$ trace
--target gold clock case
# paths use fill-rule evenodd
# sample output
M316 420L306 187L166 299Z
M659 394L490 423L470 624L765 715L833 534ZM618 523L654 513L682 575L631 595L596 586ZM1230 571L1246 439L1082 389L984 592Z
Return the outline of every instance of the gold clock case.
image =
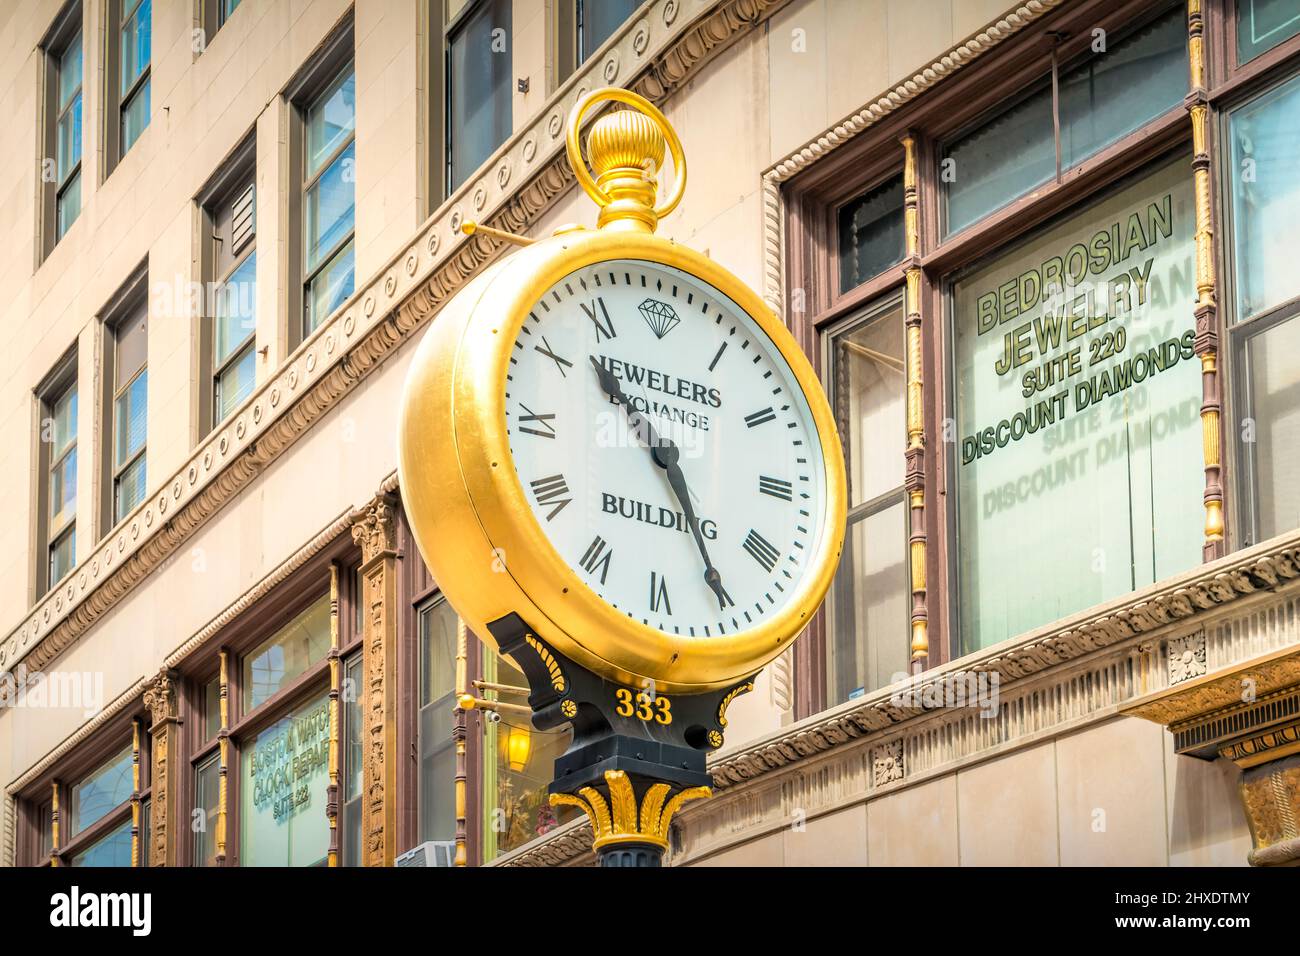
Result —
M546 641L579 664L607 678L633 686L652 685L665 693L696 693L719 688L751 675L783 651L807 624L826 593L839 559L845 524L845 483L843 459L830 408L810 363L788 331L753 291L710 259L671 240L646 233L608 230L569 232L533 243L490 267L442 310L419 345L405 383L399 425L399 471L403 501L417 542L439 587L467 624L485 641L492 640L486 624L515 611ZM821 445L825 474L826 513L807 572L785 608L765 623L733 635L704 638L675 636L633 620L598 597L553 548L528 502L512 461L505 421L505 382L520 327L544 294L559 280L584 266L615 259L642 260L680 269L726 296L752 317L788 362L807 401Z

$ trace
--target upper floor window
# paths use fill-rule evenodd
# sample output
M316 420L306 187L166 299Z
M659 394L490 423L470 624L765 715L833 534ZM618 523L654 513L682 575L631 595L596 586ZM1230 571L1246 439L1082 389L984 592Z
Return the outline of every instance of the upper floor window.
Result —
M889 683L895 674L906 671L909 649L907 623L910 608L907 560L907 511L904 485L905 407L904 321L901 303L895 297L841 323L828 335L829 390L846 461L849 505L844 549L828 603L830 613L828 642L826 702L833 705Z
M213 291L200 357L208 380L200 399L200 415L204 431L219 424L252 393L256 379L256 245L254 164L251 147L240 155L203 207L207 226L203 268L206 288Z
M557 77L562 82L580 65L588 60L635 12L644 0L560 0L556 3L557 61Z
M107 100L109 107L106 126L108 171L127 153L149 124L151 112L151 30L152 0L109 0L109 27Z
M276 695L313 666L326 658L330 647L330 602L326 595L315 602L243 659L243 708L245 713L252 711Z
M108 463L111 492L109 528L121 521L145 498L147 477L146 466L148 375L148 307L144 293L145 281L141 280L127 295L125 303L116 316L109 317L107 348L109 357L107 383L110 389L110 399L107 405L107 433L110 437Z
M48 253L66 233L81 212L83 129L83 89L84 71L80 3L74 3L60 17L45 47L47 83L45 93L46 112L45 153L42 175L44 191L44 254Z
M1237 62L1244 63L1253 59L1300 33L1300 7L1290 0L1237 0L1236 9Z
M509 137L512 127L512 0L475 0L456 16L446 32L447 54L447 180L449 193L459 187Z
M38 533L41 554L37 571L37 597L57 584L75 565L76 545L78 389L75 356L69 356L40 391L40 440L39 453L41 476Z
M836 215L838 232L840 291L845 292L877 275L904 258L905 248L903 178L898 175L871 189L840 207Z
M1235 296L1227 303L1231 312L1227 326L1240 427L1225 433L1238 435L1239 523L1243 545L1300 527L1300 488L1295 477L1300 466L1300 286L1294 263L1294 250L1300 242L1300 186L1295 177L1294 132L1300 109L1300 77L1294 76L1227 113L1231 168L1225 178L1230 198L1230 249Z
M222 28L240 5L242 0L202 0L202 9L203 25L207 42L211 42L212 37Z
M1090 54L1081 62L1055 71L1058 91L1055 99L1050 79L970 132L948 142L943 149L939 172L944 188L947 233L957 232L1181 104L1188 85L1186 15L1180 5L1127 35L1107 42L1104 50Z
M355 183L356 179L355 138L356 107L354 70L350 61L319 94L307 103L304 110L302 211L304 287L304 336L309 334L350 297L354 288Z

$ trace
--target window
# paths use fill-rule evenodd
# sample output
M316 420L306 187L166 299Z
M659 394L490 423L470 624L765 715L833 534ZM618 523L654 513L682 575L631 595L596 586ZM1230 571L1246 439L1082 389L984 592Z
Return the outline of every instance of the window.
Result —
M319 94L310 99L303 108L303 162L302 213L304 288L304 338L350 297L354 290L355 164L355 76L350 61Z
M1044 83L994 117L981 122L979 128L950 142L941 153L940 178L945 186L946 231L956 232L1078 163L1182 103L1188 84L1186 18L1180 5L1073 67L1057 70L1058 105L1054 108L1051 82ZM1054 130L1059 120L1059 141Z
M44 254L48 254L76 220L81 210L82 183L81 179L83 140L83 94L84 66L80 3L73 3L61 14L44 47L47 77L45 94L46 112L45 152L46 160L43 167L44 199Z
M842 206L837 214L840 274L840 291L844 292L872 278L903 259L905 250L903 178L899 174Z
M202 363L209 371L210 378L199 401L204 432L220 423L253 392L256 374L256 296L255 199L253 144L251 140L238 154L235 161L203 205L207 226L203 256L205 287L213 290L209 319L201 349Z
M74 867L131 867L132 858L131 822L128 818L119 826L84 850L71 856L70 865Z
M250 712L272 698L317 663L324 660L330 649L330 604L328 596L323 596L243 659L244 714Z
M587 61L640 7L644 0L561 0L556 5L556 58L558 78L561 82L574 72L576 67Z
M1300 8L1291 0L1237 0L1236 9L1237 58L1239 63L1245 63L1300 33Z
M845 545L829 601L830 616L826 700L833 705L889 683L895 675L908 669L910 594L907 560L907 505L904 487L905 416L904 319L901 303L892 300L842 324L828 336L830 392L846 461L849 503Z
M106 98L109 108L106 113L106 155L108 160L106 174L128 152L149 124L151 112L151 31L152 0L108 0L108 64Z
M133 786L132 771L132 749L127 747L71 788L68 821L68 838L74 837L110 813L130 798Z
M329 828L326 813L329 759L330 720L328 696L322 695L295 708L241 744L240 813L240 864L246 866L312 866L325 864L329 845Z
M1236 431L1241 464L1240 501L1244 545L1300 527L1300 490L1294 478L1300 465L1300 362L1300 286L1291 254L1300 238L1300 188L1294 179L1294 128L1300 109L1300 77L1294 77L1230 112L1227 118L1231 168L1225 179L1230 196L1233 311L1227 330L1236 371L1240 426Z
M446 601L438 599L418 610L418 624L420 667L419 690L419 819L420 841L450 842L455 840L455 813L454 782L456 767L452 730L453 710L456 706L455 663L458 624L455 612Z
M960 633L964 653L985 647L1192 567L1201 560L1202 499L1201 374L1193 352L1194 322L1188 304L1195 299L1194 198L1186 158L1180 158L1070 216L1038 237L971 269L952 284L953 372L956 427L955 472Z
M526 716L503 714L499 722L483 724L482 751L483 795L483 844L482 861L486 862L547 832L581 812L572 807L552 808L549 802L548 787L552 779L555 759L564 753L573 737L570 728L547 732L536 730ZM484 681L514 687L527 688L526 678L509 660L484 647L483 652ZM504 699L522 703L525 698L518 695L507 695Z
M127 297L130 303L120 310L120 318L110 319L108 329L109 375L105 379L111 390L107 405L109 444L108 467L110 473L111 501L107 525L111 528L126 517L144 498L146 490L147 393L148 389L147 348L148 326L147 301L144 297L145 280L134 283Z
M37 570L37 596L42 595L64 578L76 563L77 448L78 400L75 353L70 353L40 392L40 447L38 453L41 470L38 534L40 555Z
M193 863L196 866L210 867L216 865L217 846L215 825L219 810L219 754L214 753L196 767L194 787L196 815L192 815L194 836Z
M362 728L362 654L357 652L343 663L343 689L341 705L342 728L341 811L341 840L342 864L346 866L360 866L362 862L361 834L362 830L363 745Z
M447 31L447 172L448 194L459 187L509 137L512 127L512 107L511 0L477 0L458 15Z
M240 5L242 0L202 0L203 27L206 34L206 42L210 42L215 35L226 23Z

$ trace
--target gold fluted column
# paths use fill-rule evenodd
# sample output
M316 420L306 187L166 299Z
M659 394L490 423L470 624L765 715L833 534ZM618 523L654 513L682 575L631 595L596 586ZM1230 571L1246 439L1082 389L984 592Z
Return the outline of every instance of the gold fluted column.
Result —
M328 655L330 676L329 705L329 759L328 767L329 779L326 808L329 830L327 867L339 867L339 839L338 820L340 764L340 707L341 673L339 619L339 566L337 562L330 562L330 650Z
M463 867L467 865L468 817L467 783L468 779L467 754L468 718L466 712L459 704L460 699L469 693L468 674L468 630L463 620L457 618L457 643L455 669L455 687L457 704L454 710L452 733L455 749L455 851L454 866Z
M364 753L362 765L362 859L365 866L391 866L394 861L397 835L396 830L396 734L397 718L396 643L397 604L396 499L385 493L353 514L352 536L362 551L363 667L363 718Z
M51 847L50 866L55 867L60 866L59 854L60 842L60 784L56 779L52 784L51 825Z
M179 842L184 831L180 821L178 784L173 781L170 772L172 746L179 748L178 738L180 725L177 697L178 675L174 672L163 668L144 689L143 702L150 715L151 769L150 775L151 797L151 826L147 856L150 866L176 866L178 859ZM139 826L138 807L133 808L134 830ZM135 850L133 839L133 859Z
M137 718L132 718L132 777L133 787L131 795L131 866L135 868L140 866L141 854L140 836L141 812L141 785L140 746L141 740L140 727L141 721Z
M922 361L922 336L919 195L917 177L916 139L910 132L901 138L904 151L904 198L906 257L904 264L905 286L906 414L907 431L905 487L908 497L909 531L909 560L912 597L910 659L913 672L919 672L927 666L929 657L926 568L927 542L925 527L924 456L925 448Z
M225 866L227 857L227 831L229 791L228 782L230 750L229 654L229 650L223 649L219 652L220 669L219 674L220 728L218 735L219 747L218 770L218 808L216 824L216 842L215 864L219 866Z
M1218 333L1213 235L1211 165L1209 137L1209 119L1202 0L1188 0L1188 45L1191 89L1186 101L1192 124L1196 228L1195 237L1196 261L1195 350L1201 361L1203 397L1201 411L1205 481L1203 559L1209 561L1226 554L1222 472L1221 389L1218 374Z

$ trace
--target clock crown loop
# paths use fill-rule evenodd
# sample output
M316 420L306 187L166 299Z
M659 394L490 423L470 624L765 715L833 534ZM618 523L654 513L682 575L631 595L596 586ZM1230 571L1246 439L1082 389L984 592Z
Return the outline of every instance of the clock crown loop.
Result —
M566 142L569 158L581 186L600 207L598 227L619 231L654 232L659 220L674 209L683 195L685 180L685 160L679 139L663 114L646 99L626 89L610 87L593 91L580 99L570 114ZM593 123L587 140L588 154L596 177L592 179L578 148L578 134L584 114L597 102L611 100L633 108L606 112ZM671 151L676 181L670 197L657 207L658 177L667 150Z

